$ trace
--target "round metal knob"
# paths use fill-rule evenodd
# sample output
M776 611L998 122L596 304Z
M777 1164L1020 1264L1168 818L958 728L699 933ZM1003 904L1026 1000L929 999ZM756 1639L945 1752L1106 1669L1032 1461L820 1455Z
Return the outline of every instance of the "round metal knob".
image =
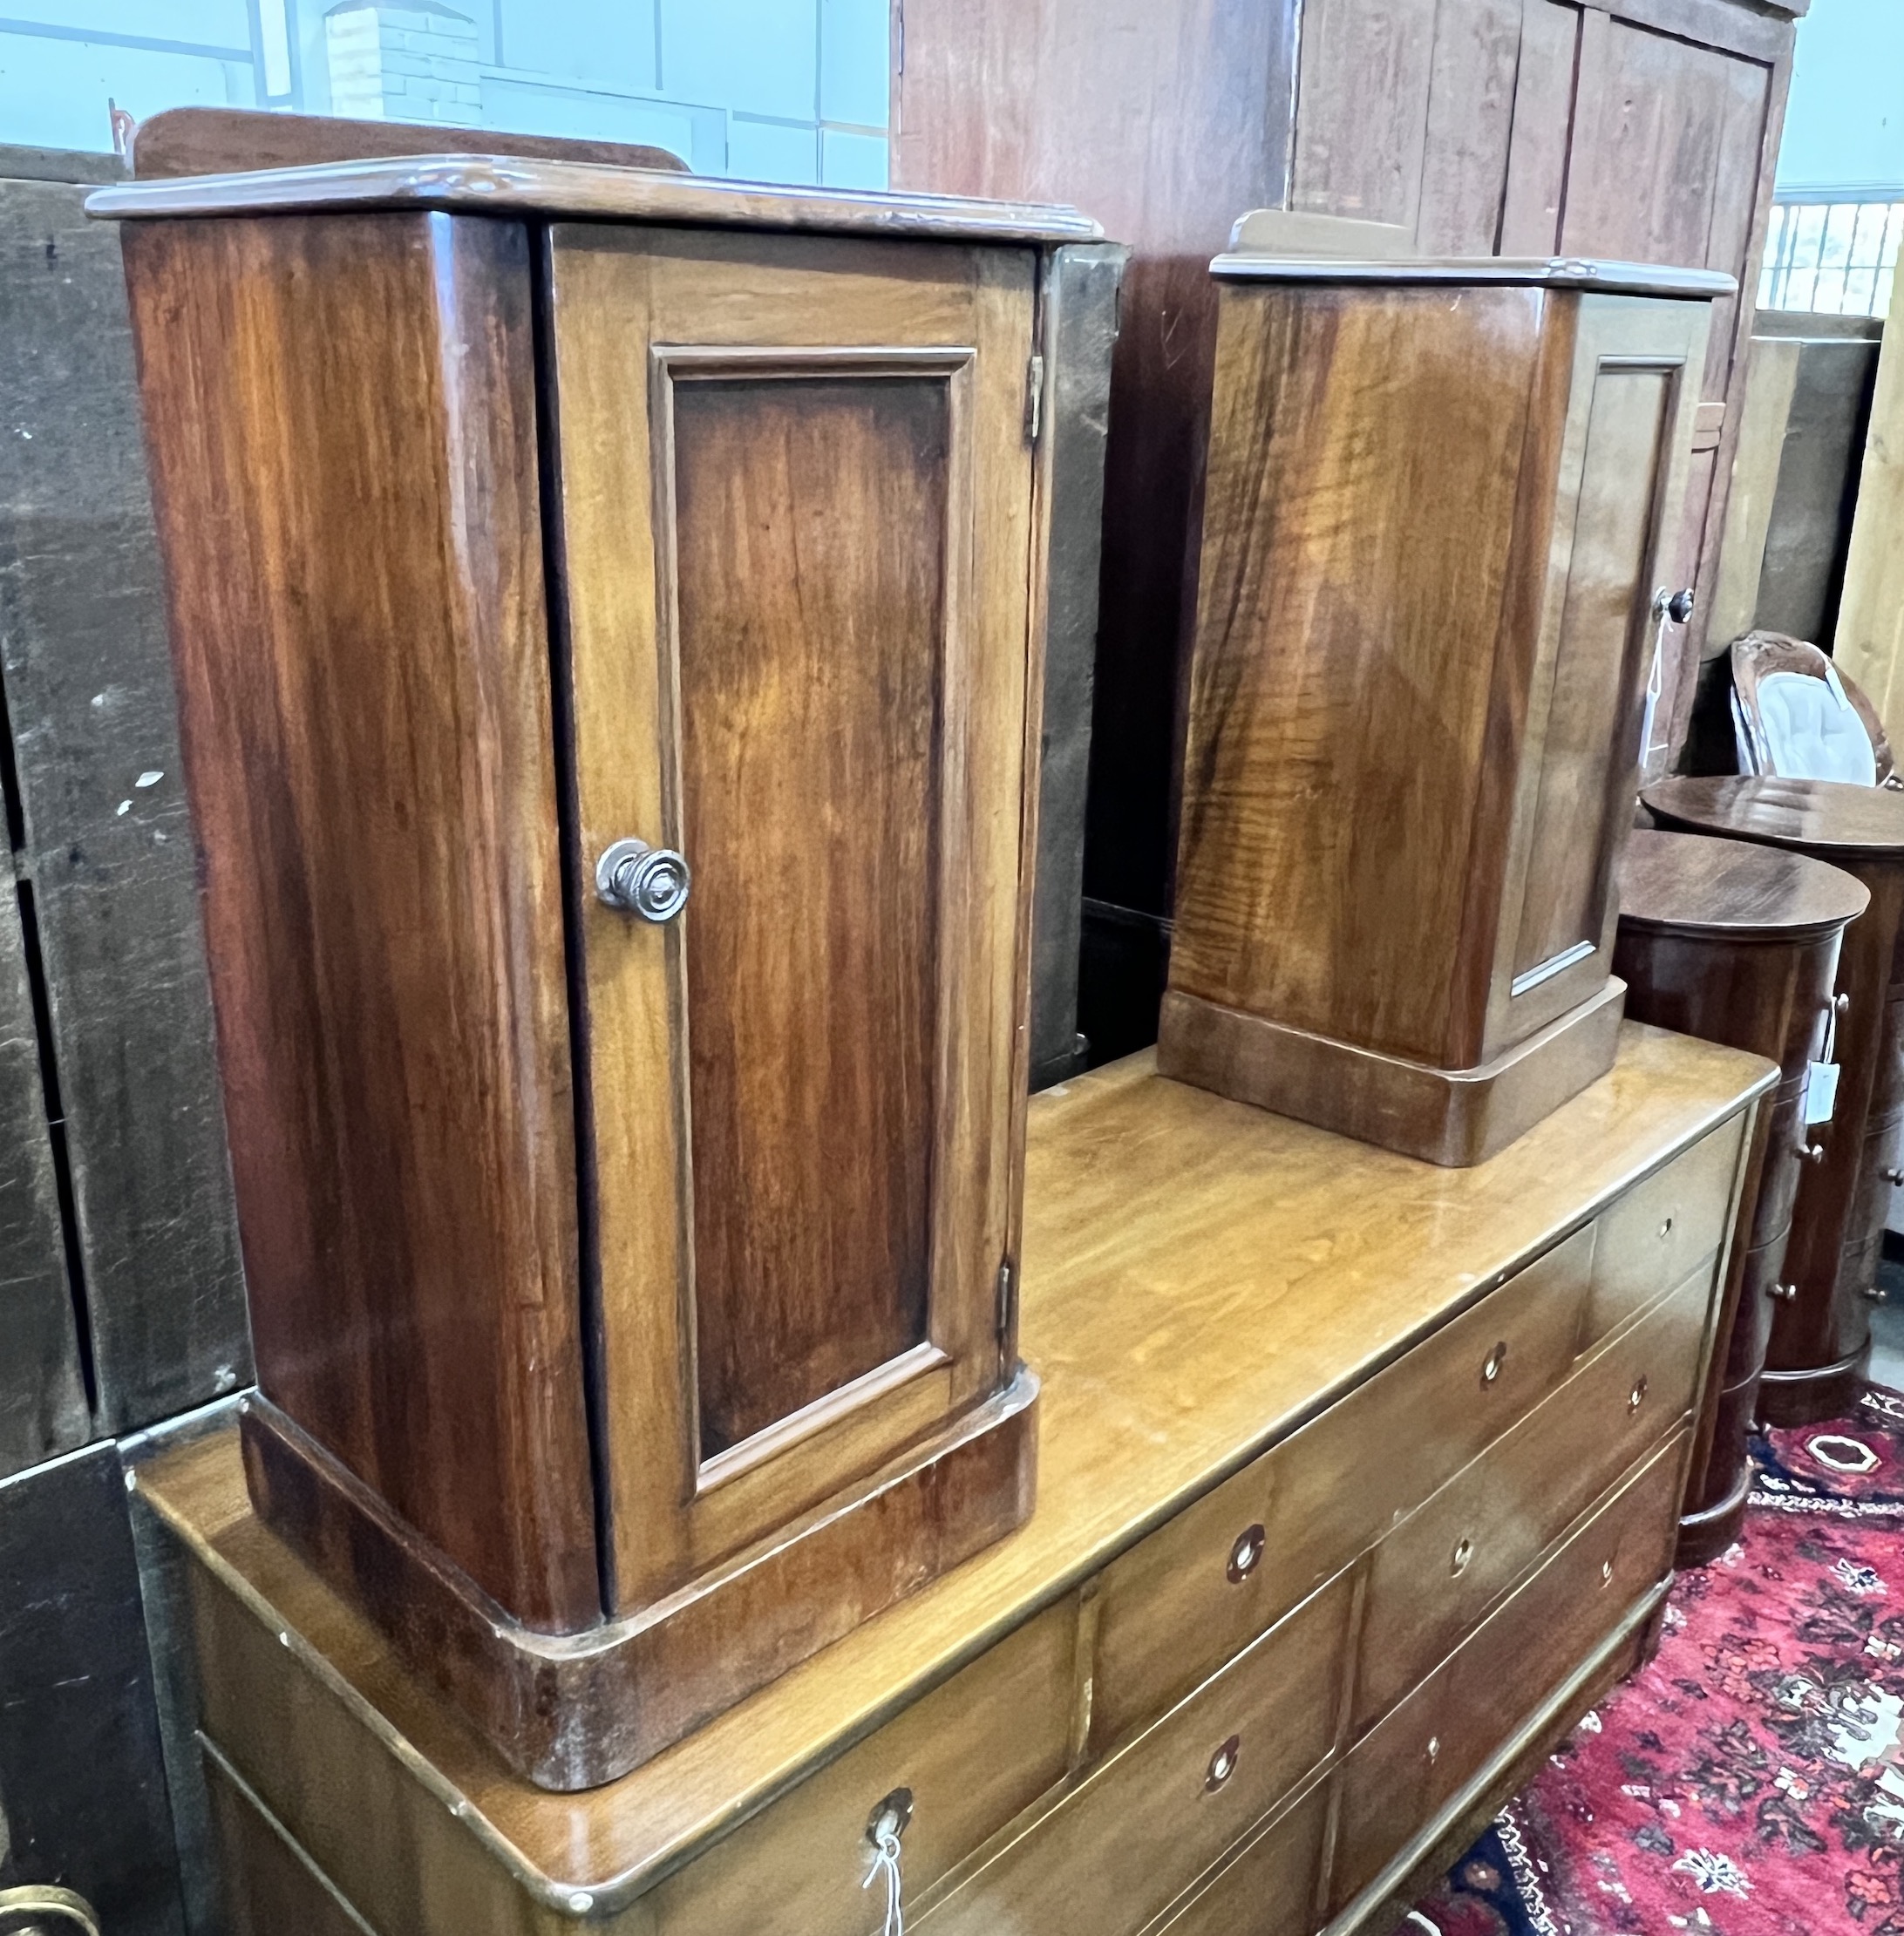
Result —
M1881 1285L1874 1283L1865 1287L1862 1295L1868 1301L1874 1304L1883 1304L1888 1301L1887 1295Z
M1636 1413L1645 1400L1649 1389L1649 1381L1643 1373L1636 1381L1630 1391L1627 1408L1629 1414Z
M1799 1294L1799 1287L1796 1283L1784 1284L1775 1282L1768 1287L1767 1294L1776 1300L1787 1302L1795 1302Z
M1508 1351L1507 1342L1502 1341L1496 1343L1481 1367L1480 1381L1484 1389L1493 1385L1498 1380L1504 1368Z
M1696 606L1696 593L1693 588L1685 588L1672 594L1667 603L1667 614L1676 624L1683 625L1690 621Z
M1848 993L1839 993L1834 996L1832 1004L1833 1010L1840 1021L1848 1014L1851 1007L1851 998Z
M1261 1523L1252 1525L1238 1536L1232 1548L1226 1568L1227 1578L1234 1584L1241 1584L1255 1571L1263 1554L1266 1540L1265 1528Z
M1904 1185L1904 1168L1890 1166L1882 1169L1880 1173L1883 1180L1894 1185Z
M673 849L654 848L635 838L614 841L600 856L595 871L598 896L606 905L656 924L668 922L679 914L688 900L692 876L685 858Z
M915 1804L913 1790L902 1786L893 1790L874 1805L868 1817L866 1831L867 1840L877 1848L887 1838L896 1839L903 1835L911 1820Z
M1451 1556L1451 1575L1458 1576L1465 1572L1473 1555L1473 1545L1471 1539L1465 1537L1458 1542Z
M1610 1584L1614 1576L1614 1562L1610 1558L1603 1560L1601 1571L1601 1582L1603 1586Z
M1240 1755L1240 1736L1232 1735L1213 1754L1207 1770L1206 1789L1213 1791L1225 1784L1234 1772Z
M1814 1143L1799 1146L1798 1152L1801 1158L1815 1165L1822 1163L1826 1159L1826 1151L1822 1144Z

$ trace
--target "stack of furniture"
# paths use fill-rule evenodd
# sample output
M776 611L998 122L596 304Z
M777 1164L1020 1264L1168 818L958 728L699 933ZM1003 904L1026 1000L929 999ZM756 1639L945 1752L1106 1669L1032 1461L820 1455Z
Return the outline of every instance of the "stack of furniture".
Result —
M1849 1409L1861 1389L1887 1202L1904 1158L1899 1142L1904 1109L1904 795L1888 789L1774 777L1668 779L1645 791L1643 801L1662 827L1751 841L1826 861L1853 876L1869 891L1869 907L1846 932L1836 979L1842 1002L1835 1050L1841 1073L1830 1119L1803 1131L1798 1142L1804 1158L1786 1250L1785 1296L1775 1311L1759 1401L1762 1416L1777 1424L1799 1423L1837 1416Z
M1633 833L1622 869L1615 969L1628 983L1627 1012L1639 1020L1764 1055L1779 1063L1780 1084L1762 1111L1736 1240L1734 1302L1720 1321L1720 1343L1694 1454L1678 1548L1681 1565L1702 1565L1725 1550L1738 1534L1754 1475L1747 1449L1776 1307L1798 1297L1783 1272L1811 1136L1806 1117L1815 1063L1836 1071L1836 1022L1849 1009L1849 997L1833 994L1846 927L1866 913L1870 892L1847 873L1792 853L1688 834L1642 830Z

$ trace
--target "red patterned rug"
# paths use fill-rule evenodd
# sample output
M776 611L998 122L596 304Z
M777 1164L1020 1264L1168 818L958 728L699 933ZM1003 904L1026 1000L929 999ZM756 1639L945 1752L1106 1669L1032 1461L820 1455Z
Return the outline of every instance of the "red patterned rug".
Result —
M1594 1712L1404 1927L1419 1936L1904 1936L1904 1392L1871 1388L1853 1417L1772 1434L1754 1444L1760 1473L1741 1543L1712 1566L1682 1575L1669 1600L1665 1637L1656 1661Z

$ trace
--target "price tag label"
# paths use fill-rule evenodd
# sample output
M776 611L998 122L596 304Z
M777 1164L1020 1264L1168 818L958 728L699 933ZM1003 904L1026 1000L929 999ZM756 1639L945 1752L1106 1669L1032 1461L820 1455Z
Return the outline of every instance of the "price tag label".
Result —
M1813 1061L1809 1064L1805 1094L1805 1120L1808 1128L1829 1122L1833 1113L1840 1066L1834 1063Z

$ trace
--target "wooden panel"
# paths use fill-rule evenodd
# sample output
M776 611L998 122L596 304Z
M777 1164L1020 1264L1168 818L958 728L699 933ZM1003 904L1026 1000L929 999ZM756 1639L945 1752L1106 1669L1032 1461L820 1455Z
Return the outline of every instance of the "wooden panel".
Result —
M1302 48L1289 197L1294 208L1415 227L1422 204L1423 156L1429 124L1429 98L1437 49L1437 0L1308 0L1302 13Z
M1724 645L1754 628L1765 549L1790 413L1799 373L1801 346L1797 341L1755 336L1742 402L1743 413L1736 445L1717 581L1710 591L1709 637Z
M533 1624L573 1628L600 1615L581 1381L568 1031L536 474L527 238L512 223L414 214L146 224L124 231L169 592L189 791L205 859L204 907L249 1298L262 1389L506 1608Z
M377 1936L266 1814L239 1781L216 1757L207 1756L207 1776L216 1830L226 1910L233 1936L281 1936L293 1929L302 1936Z
M1717 1250L1724 1236L1741 1151L1742 1122L1725 1124L1668 1165L1627 1192L1601 1219L1594 1260L1592 1288L1583 1315L1580 1348L1587 1350L1677 1284L1699 1260Z
M926 1696L663 1886L656 1899L656 1917L666 1936L730 1936L739 1930L783 1930L806 1936L862 1936L878 1906L863 1885L870 1865L869 1824L883 1799L900 1788L911 1790L911 1815L901 1838L908 1897L923 1890L1063 1777L1072 1708L1076 1600L1071 1598L1013 1634L935 1692Z
M1676 370L1601 365L1595 374L1574 515L1563 615L1550 670L1540 748L1540 778L1517 937L1510 957L1515 979L1534 973L1581 943L1598 949L1605 930L1622 817L1630 815L1645 656L1650 646L1651 551L1676 417Z
M1329 1814L1329 1790L1320 1783L1253 1839L1159 1929L1159 1936L1259 1936L1266 1929L1297 1935L1318 1926L1315 1907Z
M1560 1382L1573 1361L1573 1340L1593 1254L1594 1232L1581 1230L1316 1421L1176 1517L1106 1570L1099 1596L1091 1721L1094 1746L1111 1746L1153 1717L1369 1544ZM1415 1448L1407 1462L1394 1461L1388 1449L1404 1440ZM1451 1391L1465 1395L1457 1422L1447 1402Z
M107 1443L0 1483L0 1889L28 1883L62 1884L85 1895L112 1936L182 1936L178 1873L125 1480L115 1446Z
M921 1342L926 1327L933 1156L942 642L947 622L950 423L946 379L793 378L781 375L674 384L674 563L678 605L682 825L697 887L685 928L697 1351L703 1457L731 1445Z
M1486 848L1500 830L1479 805L1504 759L1489 747L1495 639L1511 608L1509 577L1544 299L1515 288L1466 291L1458 304L1431 290L1268 287L1224 294L1182 830L1172 988L1299 1028L1454 1069L1479 1061L1481 994L1466 898L1499 873ZM1459 541L1433 521L1459 513Z
M1331 1914L1340 1911L1514 1734L1517 1727L1669 1569L1685 1443L1683 1435L1669 1444L1572 1537L1453 1656L1355 1749L1339 1776L1340 1813L1329 1899Z
M0 188L0 419L16 431L0 440L0 639L24 845L20 853L48 988L46 1022L67 1159L101 1428L133 1430L250 1381L251 1359L195 878L195 850L180 767L176 705L117 229L85 217L83 188L12 181Z
M855 1479L1000 1382L996 1278L1012 1240L1025 1067L1024 1005L1037 692L1027 662L1032 459L1023 434L1036 260L1029 251L580 227L553 230L550 268L575 761L575 871L594 1174L633 1182L592 1196L601 1258L601 1412L618 1607L635 1608ZM683 849L697 875L686 914L664 928L630 920L595 899L595 857L627 835ZM681 1373L698 1331L710 1428L704 1438L687 1409ZM767 513L785 519L791 553L758 527ZM811 1397L778 1441L759 1430ZM720 1470L702 1461L747 1433Z
M1495 252L1503 221L1512 137L1520 119L1517 100L1523 57L1523 0L1441 0L1435 12L1435 34L1428 94L1416 239L1424 254L1486 255Z
M921 1924L935 1936L994 1936L999 1930L1132 1932L1161 1910L1322 1761L1334 1742L1350 1651L1351 1582L1344 1575L1316 1595L1085 1781L982 1867Z
M1459 1475L1381 1543L1372 1560L1355 1708L1357 1730L1378 1719L1441 1659L1588 1506L1693 1405L1710 1332L1717 1259L1705 1261L1664 1306L1603 1349L1554 1395Z
M1568 134L1572 116L1577 52L1583 19L1582 10L1560 0L1524 0L1507 173L1503 195L1498 247L1503 255L1545 256L1556 253L1567 180Z

